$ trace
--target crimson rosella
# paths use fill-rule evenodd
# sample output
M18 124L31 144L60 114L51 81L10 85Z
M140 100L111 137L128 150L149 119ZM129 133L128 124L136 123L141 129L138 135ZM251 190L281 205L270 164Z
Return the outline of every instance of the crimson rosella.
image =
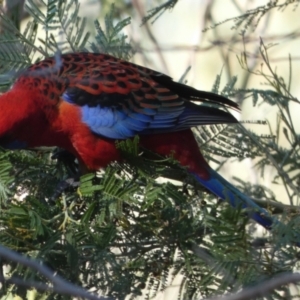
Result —
M119 151L116 147L116 141L131 138L139 134L141 145L149 150L164 156L172 154L182 165L186 166L200 184L218 197L229 202L232 206L247 208L249 216L266 228L270 229L274 222L271 216L217 173L211 169L200 152L199 148L190 128L194 126L225 123L234 123L238 121L229 113L220 109L203 105L198 105L192 102L208 103L237 108L237 104L222 96L208 92L200 91L183 84L174 82L171 78L161 73L116 58L106 54L82 53L63 54L57 58L48 58L33 65L21 73L10 90L0 96L1 113L0 118L0 145L9 149L31 148L41 146L57 146L65 149L75 155L80 163L90 170L96 170L101 167L106 167L111 161L121 160Z

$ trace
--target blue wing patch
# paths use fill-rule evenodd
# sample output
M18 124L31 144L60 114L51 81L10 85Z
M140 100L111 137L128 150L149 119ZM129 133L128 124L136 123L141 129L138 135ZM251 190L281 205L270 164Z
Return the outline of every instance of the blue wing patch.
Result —
M144 129L146 123L139 120L132 119L121 110L113 107L101 107L99 104L95 107L90 107L87 105L81 106L82 116L82 121L89 126L94 133L104 136L108 138L117 139L124 139L132 137Z
M160 101L157 97L150 100L139 95L139 99L136 98L135 92L130 93L125 95L117 93L101 93L93 95L80 88L74 87L70 87L62 94L62 99L67 102L77 106L81 109L82 117L82 122L86 124L94 133L107 138L116 139L126 139L138 135L151 134L178 131L200 125L227 123L235 123L236 119L230 114L217 108L199 105L180 98L174 102L167 100Z
M82 122L84 123L95 133L102 136L113 139L123 139L130 138L138 134L146 134L153 130L169 129L170 132L173 126L174 128L174 122L182 112L183 107L180 109L176 108L169 110L163 107L158 107L157 109L142 107L138 107L138 112L134 111L134 109L125 101L131 98L127 95L121 95L123 99L118 98L117 102L113 100L105 105L101 104L101 95L89 95L89 104L78 105L78 94L74 93L74 89L72 89L72 93L68 93L68 89L62 96L63 100L80 107L82 115ZM83 93L81 90L80 97L82 97ZM112 95L112 99L116 96ZM94 101L90 100L94 97Z
M94 133L113 139L123 139L130 138L138 134L147 134L149 130L158 129L171 129L174 125L174 119L178 118L179 113L172 113L169 115L165 113L162 114L157 111L157 114L151 117L140 113L124 112L121 107L101 107L99 104L95 107L90 107L87 105L81 106L82 116L82 121L89 126Z

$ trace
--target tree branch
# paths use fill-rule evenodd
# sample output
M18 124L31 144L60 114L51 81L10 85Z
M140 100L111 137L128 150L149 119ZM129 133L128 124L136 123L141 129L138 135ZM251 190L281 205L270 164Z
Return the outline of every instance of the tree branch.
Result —
M107 300L110 298L104 297L99 297L88 292L84 289L78 286L68 282L47 267L36 260L31 259L24 256L10 249L0 245L0 257L7 259L20 264L24 266L28 267L38 272L45 277L54 285L52 286L40 282L32 281L25 281L19 278L14 277L6 279L3 274L0 277L0 281L8 283L13 283L17 285L24 286L30 288L35 288L41 291L48 291L72 296L81 297L91 300Z
M205 299L208 300L246 300L253 299L257 297L261 297L266 295L270 292L283 285L291 284L294 283L298 283L300 280L300 275L299 273L295 274L291 273L286 273L275 277L267 281L265 281L253 287L249 288L247 288L238 293L227 296L221 296L209 298Z

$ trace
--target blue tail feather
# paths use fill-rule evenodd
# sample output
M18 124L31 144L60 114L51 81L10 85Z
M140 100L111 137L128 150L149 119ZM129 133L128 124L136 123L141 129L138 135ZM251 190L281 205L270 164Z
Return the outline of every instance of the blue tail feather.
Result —
M198 182L206 188L211 192L222 199L227 201L234 207L239 207L247 209L248 216L264 227L270 230L274 224L278 223L278 220L274 219L267 211L256 204L252 199L241 192L231 184L227 181L214 170L210 169L209 172L211 177L207 180L201 179L198 175L194 174Z

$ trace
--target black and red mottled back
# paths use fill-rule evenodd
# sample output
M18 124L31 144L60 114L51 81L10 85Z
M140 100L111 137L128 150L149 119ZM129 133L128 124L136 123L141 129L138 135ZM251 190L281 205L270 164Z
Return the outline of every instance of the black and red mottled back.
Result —
M55 57L48 58L33 65L26 70L18 79L15 84L21 84L38 89L49 99L53 99L58 100L57 96L61 95L68 87L76 87L82 89L91 95L95 95L103 93L117 93L123 95L133 92L136 101L144 103L145 106L153 104L155 106L165 101L170 105L175 105L182 102L182 99L206 102L211 102L221 105L227 105L237 109L237 104L222 96L207 92L200 91L186 85L174 82L171 77L144 67L121 60L107 54L91 53L70 53Z

